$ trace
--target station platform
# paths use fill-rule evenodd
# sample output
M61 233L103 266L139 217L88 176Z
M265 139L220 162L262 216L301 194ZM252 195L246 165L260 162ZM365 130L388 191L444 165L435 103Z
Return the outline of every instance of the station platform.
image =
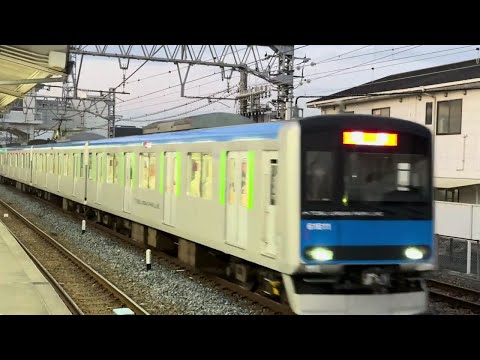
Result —
M71 313L48 281L42 274L5 226L0 219L0 315L71 315Z

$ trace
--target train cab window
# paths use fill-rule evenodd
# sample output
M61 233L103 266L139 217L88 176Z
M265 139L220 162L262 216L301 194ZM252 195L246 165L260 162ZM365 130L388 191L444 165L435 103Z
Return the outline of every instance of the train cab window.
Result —
M305 168L306 175L305 184L305 197L307 201L332 201L333 192L332 183L333 154L331 152L321 151L306 151Z
M356 153L348 153L345 165L344 177L345 189L345 193L348 197L349 201L384 202L391 202L422 201L428 197L428 174L427 161L423 155L409 154Z

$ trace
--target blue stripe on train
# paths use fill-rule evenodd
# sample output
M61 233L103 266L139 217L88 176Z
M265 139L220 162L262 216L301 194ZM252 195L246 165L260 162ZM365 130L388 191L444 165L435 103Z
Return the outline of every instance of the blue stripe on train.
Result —
M397 245L401 246L414 245L423 245L433 247L433 222L430 220L301 220L301 256L305 263L318 263L318 262L305 259L303 255L306 247L315 246L362 246ZM365 263L365 261L331 261L325 263L361 263ZM391 261L367 261L372 264L391 263ZM410 260L399 260L395 263L413 262ZM419 262L424 262L429 259L424 259Z

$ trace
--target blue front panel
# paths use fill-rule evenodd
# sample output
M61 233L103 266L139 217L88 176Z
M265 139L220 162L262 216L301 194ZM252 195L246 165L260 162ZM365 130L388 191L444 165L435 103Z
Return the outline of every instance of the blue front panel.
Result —
M347 263L357 264L366 263L376 264L387 263L392 263L392 261L373 260L365 261L347 261L349 260L320 262L313 260L307 260L304 255L305 249L312 246L406 246L424 245L431 248L433 244L433 222L430 220L316 220L301 220L301 259L308 264L328 263L326 264ZM430 259L414 260L406 260L398 259L394 263L421 262L427 261Z

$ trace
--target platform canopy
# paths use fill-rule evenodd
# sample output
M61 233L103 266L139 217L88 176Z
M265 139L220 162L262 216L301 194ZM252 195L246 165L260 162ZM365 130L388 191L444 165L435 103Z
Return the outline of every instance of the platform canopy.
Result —
M31 90L35 85L50 82L63 82L67 75L68 53L69 45L0 45L0 113L4 112L8 110L8 106L18 99L23 98L25 94Z

